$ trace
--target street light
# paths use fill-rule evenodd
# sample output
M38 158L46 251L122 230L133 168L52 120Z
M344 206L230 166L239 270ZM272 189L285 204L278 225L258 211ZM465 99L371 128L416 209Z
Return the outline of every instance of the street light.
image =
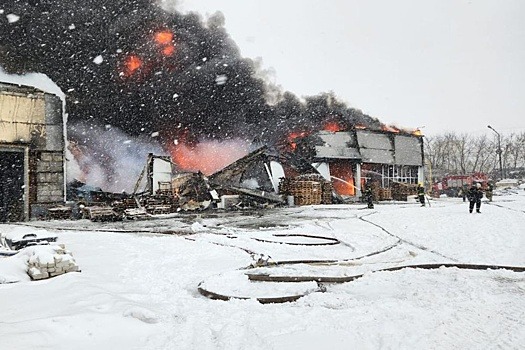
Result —
M495 132L497 134L498 144L498 148L496 152L498 154L499 158L500 169L501 175L501 179L503 180L505 176L504 177L504 172L502 162L502 157L501 140L501 136L494 128L489 125L488 124L488 128Z

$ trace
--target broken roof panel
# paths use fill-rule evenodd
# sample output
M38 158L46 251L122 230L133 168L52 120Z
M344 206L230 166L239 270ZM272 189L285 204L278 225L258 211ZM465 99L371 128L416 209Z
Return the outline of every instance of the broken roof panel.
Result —
M356 147L357 144L355 135L351 132L339 132L319 131L318 135L325 143L326 147Z
M391 139L391 135L389 134L373 132L368 130L356 130L356 134L360 152L362 157L362 162L369 163L394 164L394 148Z
M361 148L360 151L362 158L362 162L365 163L390 164L394 164L394 154L393 150L375 149L371 149Z
M357 148L337 147L315 146L316 158L326 158L347 159L360 160L361 156Z
M315 146L316 158L326 158L349 159L360 160L361 156L356 146L357 142L355 135L351 132L337 132L337 133L325 131L322 131L317 134L325 144Z
M369 149L374 149L389 150L393 151L393 145L391 141L390 134L380 133L374 132L367 130L356 130L357 139L360 149L366 148Z
M422 137L395 135L394 139L395 149L395 164L402 165L422 166L423 164Z

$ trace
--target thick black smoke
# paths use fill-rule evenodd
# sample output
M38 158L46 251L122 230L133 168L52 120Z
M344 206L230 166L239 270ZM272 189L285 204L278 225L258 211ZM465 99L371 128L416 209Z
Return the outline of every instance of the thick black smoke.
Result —
M97 125L113 125L132 135L160 132L161 139L169 140L182 130L195 139L211 139L222 140L230 138L255 139L265 143L273 143L291 131L306 131L320 128L323 122L331 118L348 127L358 123L373 127L380 126L379 122L335 100L330 93L307 98L305 103L290 93L280 94L279 99L270 104L267 99L267 83L256 75L256 67L252 61L240 56L238 48L225 31L220 13L204 22L197 14L167 13L149 0L12 0L0 7L0 65L9 73L41 72L47 74L67 95L70 135L77 138L83 137L73 129L76 122L88 122ZM173 54L162 54L163 46L155 42L155 34L163 31L173 34ZM140 68L130 68L131 57L140 59Z

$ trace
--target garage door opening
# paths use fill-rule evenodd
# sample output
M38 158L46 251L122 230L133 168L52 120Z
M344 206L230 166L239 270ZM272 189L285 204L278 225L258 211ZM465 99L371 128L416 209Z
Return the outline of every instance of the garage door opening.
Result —
M24 221L24 152L14 151L0 151L0 222L7 222Z

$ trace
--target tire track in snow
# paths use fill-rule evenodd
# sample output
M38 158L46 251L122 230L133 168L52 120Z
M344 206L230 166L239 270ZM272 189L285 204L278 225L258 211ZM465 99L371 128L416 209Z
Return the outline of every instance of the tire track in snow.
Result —
M434 254L442 257L451 261L458 262L459 262L459 260L449 257L441 253L422 245L409 241L398 236L392 233L382 226L371 221L366 219L365 217L374 214L374 212L370 213L368 213L363 215L359 217L359 219L365 222L377 227L389 235L396 238L401 242L415 247L421 250L433 253Z
M325 221L322 223L327 225L323 225L318 221L320 220L315 220L315 225L323 229L330 231L330 234L332 238L337 239L340 243L341 244L348 247L352 250L352 252L356 250L356 248L351 244L347 242L340 239L334 232L335 231L330 221Z
M506 207L502 205L493 203L494 202L488 202L485 204L495 206L501 208L512 211L523 213L525 214L525 210L521 210L512 208Z

